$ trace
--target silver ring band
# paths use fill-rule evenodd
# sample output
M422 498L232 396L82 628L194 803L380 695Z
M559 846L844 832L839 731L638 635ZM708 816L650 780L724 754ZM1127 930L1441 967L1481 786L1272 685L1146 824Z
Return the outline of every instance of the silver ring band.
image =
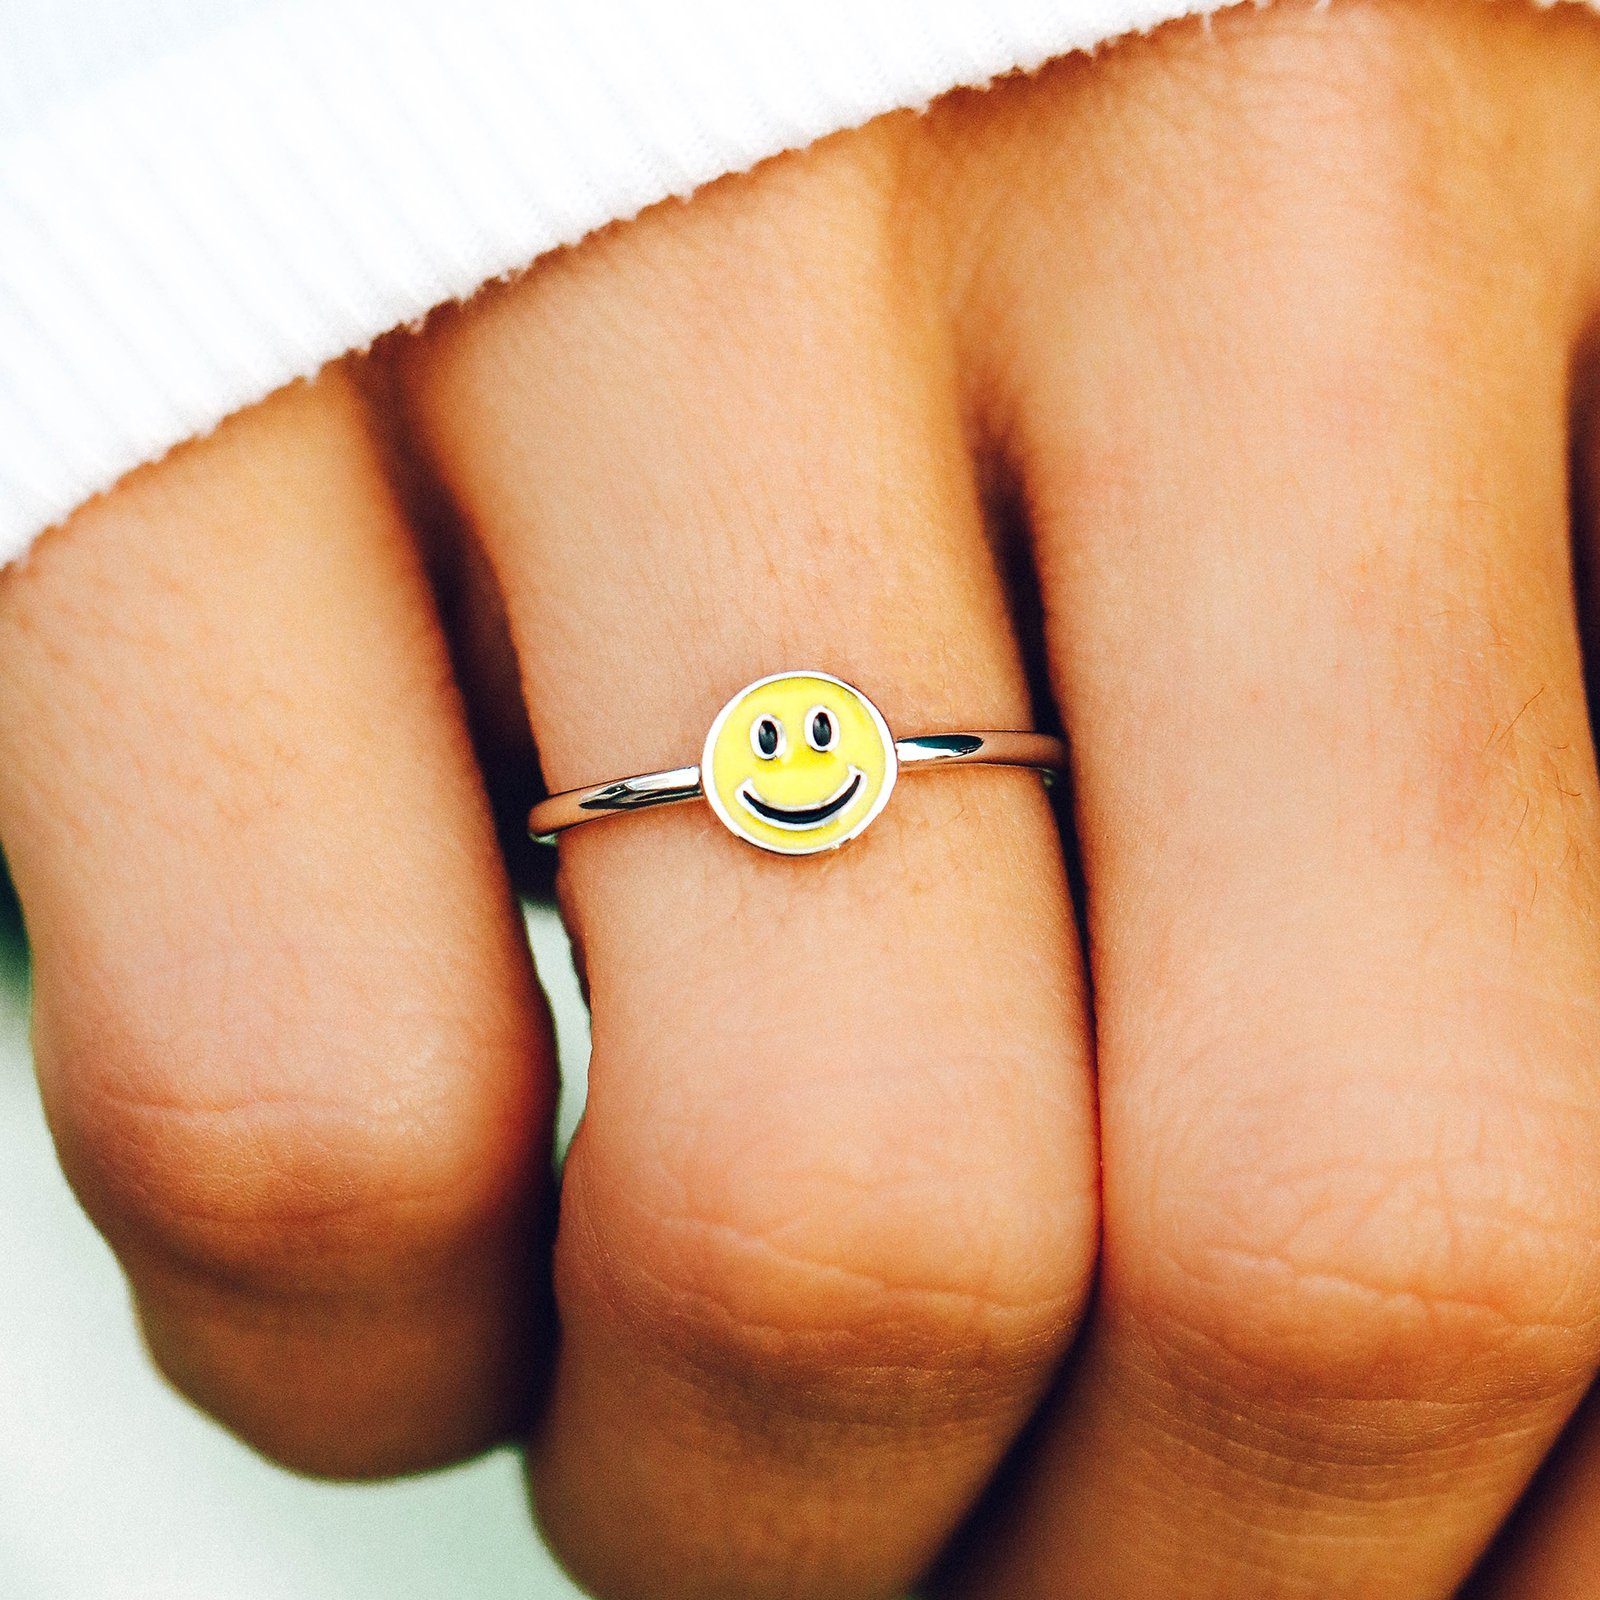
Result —
M705 798L700 765L691 765L577 788L552 795L533 807L528 818L528 831L538 842L553 843L559 833L587 821ZM913 770L955 764L1019 767L1039 770L1048 782L1067 765L1066 741L1051 735L1021 731L977 731L930 734L893 740L893 748L898 768Z
M542 844L584 821L703 799L731 835L779 856L812 856L850 842L884 809L901 770L966 763L971 766L1030 766L1048 781L1067 766L1067 743L1046 733L923 733L912 739L895 739L878 708L857 688L827 672L775 672L740 689L712 722L698 766L681 766L550 795L528 812L528 832Z

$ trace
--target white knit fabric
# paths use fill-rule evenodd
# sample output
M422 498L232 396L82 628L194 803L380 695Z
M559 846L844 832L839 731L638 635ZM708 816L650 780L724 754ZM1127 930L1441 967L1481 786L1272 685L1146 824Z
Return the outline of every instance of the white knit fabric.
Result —
M131 468L326 361L616 218L830 132L1210 4L1215 0L0 0L0 561Z
M127 471L297 376L612 220L838 129L1184 10L1191 0L143 0L0 0L0 561Z

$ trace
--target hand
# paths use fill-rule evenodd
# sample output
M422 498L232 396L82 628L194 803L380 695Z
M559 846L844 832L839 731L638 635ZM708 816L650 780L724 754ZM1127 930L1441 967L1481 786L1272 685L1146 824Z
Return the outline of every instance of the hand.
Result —
M1400 0L1284 5L1156 36L837 138L615 229L144 469L47 538L0 591L0 826L35 942L38 1064L65 1167L128 1270L153 1355L182 1390L271 1456L317 1474L382 1475L449 1461L532 1426L531 1481L547 1533L581 1580L616 1600L889 1596L928 1570L960 1597L1447 1596L1519 1500L1600 1360L1600 810L1568 549L1571 424L1600 474L1579 375L1600 302L1600 23L1578 12ZM697 806L595 824L562 844L562 899L592 990L595 1058L548 1268L551 1047L480 768L532 771L499 665L512 659L551 788L691 761L721 700L762 672L816 664L862 684L900 730L1028 725L1031 666L1071 735L1086 939L1081 949L1055 817L1028 773L956 770L903 785L868 835L835 857L788 861L750 851ZM1479 1592L1495 1598L1600 1595L1600 1425L1580 1423ZM446 634L418 537L433 482L458 515L427 553L448 596ZM1579 567L1599 556L1600 521L1578 517Z

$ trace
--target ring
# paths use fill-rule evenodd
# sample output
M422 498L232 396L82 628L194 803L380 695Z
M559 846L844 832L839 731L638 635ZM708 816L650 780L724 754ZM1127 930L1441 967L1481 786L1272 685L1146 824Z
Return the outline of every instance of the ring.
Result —
M710 725L699 764L592 785L552 795L533 807L527 825L534 840L549 844L565 829L603 817L702 799L737 838L771 853L798 857L835 849L861 834L886 806L900 771L957 763L1037 769L1048 783L1067 766L1066 742L1048 734L1019 731L950 732L895 739L880 711L862 691L828 672L805 671L776 674L754 681L729 700Z

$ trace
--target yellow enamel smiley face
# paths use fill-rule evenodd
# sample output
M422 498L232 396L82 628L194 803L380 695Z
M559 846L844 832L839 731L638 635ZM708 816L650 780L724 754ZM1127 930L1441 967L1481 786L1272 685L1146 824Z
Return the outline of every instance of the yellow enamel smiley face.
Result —
M716 815L737 836L765 850L788 855L806 855L834 848L859 834L880 813L895 783L897 763L892 735L877 708L855 688L825 673L807 672L766 677L745 688L722 709L708 733L700 769L705 795Z

